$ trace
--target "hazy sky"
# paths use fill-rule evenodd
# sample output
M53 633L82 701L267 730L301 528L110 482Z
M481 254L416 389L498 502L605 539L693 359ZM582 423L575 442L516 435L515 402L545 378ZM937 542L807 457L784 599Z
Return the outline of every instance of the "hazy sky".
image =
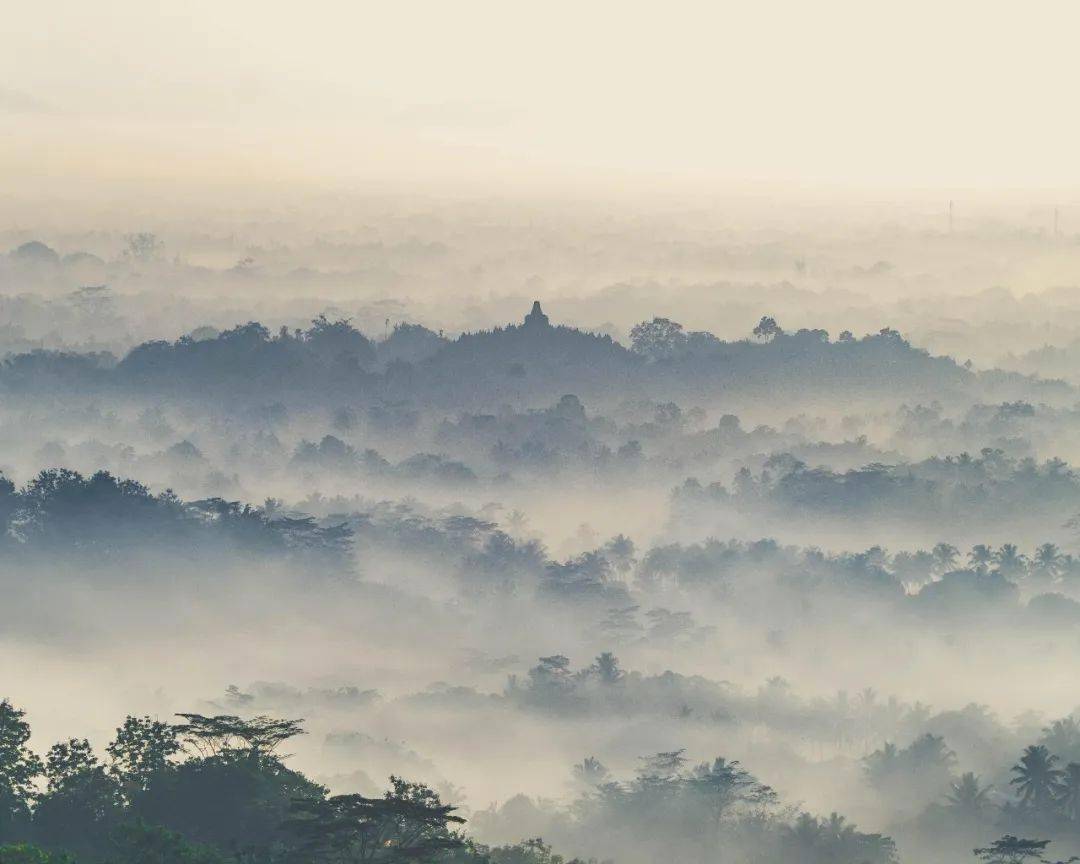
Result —
M356 2L352 0L147 2L143 0L41 0L6 4L0 36L0 159L10 181L59 183L82 179L201 178L452 181L543 184L552 180L724 185L733 181L922 187L1003 186L1080 188L1080 124L1075 100L1080 58L1074 44L1080 17L1075 3L913 2L542 2Z

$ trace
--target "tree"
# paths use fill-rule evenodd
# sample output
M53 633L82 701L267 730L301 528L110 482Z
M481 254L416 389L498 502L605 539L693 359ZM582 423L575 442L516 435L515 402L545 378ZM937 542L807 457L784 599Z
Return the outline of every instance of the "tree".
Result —
M77 857L87 857L102 846L120 816L121 797L117 783L100 763L87 739L72 739L55 744L47 753L45 768L48 788L35 807L33 822L35 835L47 841L49 846L72 852Z
M1055 801L1062 774L1061 770L1055 767L1058 760L1044 745L1031 745L1026 748L1019 761L1012 769L1014 776L1010 781L1021 795L1021 805L1039 813L1048 813Z
M896 861L896 850L894 842L890 838L877 834L865 834L857 831L856 827L835 812L823 820L804 812L799 815L792 825L784 827L782 835L785 845L794 853L789 860L817 864L890 864Z
M1080 724L1072 717L1067 717L1054 721L1042 730L1042 735L1038 743L1043 744L1050 752L1067 761L1080 761Z
M965 818L977 818L983 814L988 805L988 794L991 787L981 787L977 776L972 772L966 772L954 783L946 798L950 810Z
M609 771L596 757L588 756L580 763L575 765L573 769L575 778L586 785L591 787L600 785L606 781L610 775Z
M260 715L249 720L230 715L207 716L191 713L178 713L187 721L174 727L176 734L186 743L204 755L216 755L239 749L245 749L256 755L271 755L281 743L304 732L302 728L303 720L279 720Z
M325 361L342 362L356 367L369 365L376 360L376 351L374 345L345 319L329 321L323 313L312 321L312 325L304 335L306 343L311 350Z
M619 666L618 658L612 652L603 652L596 659L590 671L594 672L604 684L614 684L622 677L623 673Z
M212 847L190 843L181 835L160 826L152 826L140 818L120 825L110 835L111 852L108 864L224 864L232 859L227 857Z
M266 853L289 838L282 826L293 800L300 798L318 798L325 794L324 788L285 766L277 757L240 747L205 756L194 756L156 776L145 791L138 794L131 808L133 815L181 834L190 842L210 845L223 850L249 850L255 855Z
M685 345L687 337L681 324L665 318L655 317L652 321L638 323L630 331L632 350L654 360L668 359L676 355Z
M932 554L939 572L944 573L954 568L957 559L959 555L959 550L953 545L943 542L939 542L933 548L931 554Z
M1069 762L1062 771L1057 790L1057 801L1067 819L1073 822L1080 822L1080 763L1074 762Z
M18 825L29 818L31 801L35 791L34 781L42 774L43 766L39 757L25 746L31 735L30 725L24 720L25 713L5 698L0 704L0 841L13 836Z
M973 546L968 555L969 564L977 571L985 571L994 559L994 553L990 546L986 544L978 544Z
M1014 578L1022 574L1026 567L1026 557L1020 553L1016 545L1011 543L1005 543L995 553L994 560L1002 574L1007 578Z
M703 763L695 768L690 779L690 786L707 802L708 807L717 823L735 803L770 804L775 803L777 797L772 788L761 783L751 774L740 766L739 761L729 761L722 757L718 757L711 763Z
M1064 561L1064 557L1057 546L1052 543L1044 543L1038 547L1032 561L1034 572L1046 583L1051 583L1057 579L1061 572Z
M464 840L449 827L454 824L463 824L465 820L453 814L456 807L443 804L436 793L421 784L412 784L391 776L392 789L381 799L352 795L339 795L326 798L311 798L295 801L283 826L296 840L295 856L298 861L318 860L330 864L361 864L371 862L431 861L447 851L464 848Z
M65 853L49 851L38 846L25 843L0 846L0 864L74 864L72 858Z
M631 539L620 533L606 544L604 548L604 553L611 561L616 570L623 575L632 569L634 563L635 545Z
M1022 864L1027 861L1047 862L1043 854L1050 841L1044 840L1035 840L1019 838L1013 835L1005 835L987 847L974 849L973 853L978 859L986 864ZM1079 860L1075 856L1068 861L1070 862ZM1068 864L1068 862L1057 862L1057 864Z
M644 763L638 770L639 778L644 781L671 781L679 775L687 760L684 755L686 749L680 749L675 751L661 752L638 758Z
M540 837L525 840L513 845L493 848L488 851L487 857L491 864L563 864L564 859L561 855L554 853L551 846L545 843ZM568 864L581 864L575 860Z
M938 799L948 794L954 782L953 768L957 757L946 745L943 737L927 733L917 738L907 747L900 750L888 743L864 759L867 779L874 788L888 795L896 807L923 810L926 800Z
M780 335L784 332L777 322L775 318L768 316L764 316L754 328L752 332L755 337L763 341L768 341Z
M137 232L126 236L127 247L124 251L124 256L130 260L138 262L148 262L158 257L165 246L153 232Z
M105 749L111 759L110 771L118 780L129 796L136 790L145 790L154 777L167 769L171 757L181 750L176 728L169 724L146 717L138 718L129 715L117 730L115 738Z

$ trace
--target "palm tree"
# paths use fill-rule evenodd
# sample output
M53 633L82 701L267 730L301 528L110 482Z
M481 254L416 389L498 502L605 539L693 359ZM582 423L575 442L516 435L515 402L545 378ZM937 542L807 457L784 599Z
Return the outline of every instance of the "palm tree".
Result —
M958 781L953 783L950 792L946 797L949 809L965 817L979 817L988 805L988 794L991 787L981 787L977 776L971 772L965 772Z
M895 771L898 761L898 748L894 743L886 741L883 746L863 759L863 763L866 774L871 784L876 786L886 780Z
M1016 786L1021 796L1021 805L1039 812L1048 812L1055 799L1063 771L1055 767L1058 760L1044 745L1031 745L1026 748L1018 763L1012 769L1014 776L1009 784Z
M931 553L933 556L939 572L944 573L953 569L959 554L959 550L953 545L943 542L939 542L933 548Z
M805 812L799 815L793 825L783 827L783 832L785 839L794 849L796 861L810 861L816 858L817 845L821 842L823 830L822 826L818 819Z
M846 818L838 814L834 811L830 815L828 819L822 823L822 830L831 838L843 839L851 836L855 831L855 826L847 822Z
M1052 753L1069 761L1080 760L1080 725L1072 716L1054 721L1049 727L1043 728L1040 743L1044 744Z
M1008 578L1021 575L1026 567L1026 557L1020 553L1017 546L1011 543L1007 543L1002 545L995 554L994 559L1001 573Z
M633 541L621 533L608 541L604 548L605 553L609 558L619 573L627 573L633 568L635 548Z
M1055 572L1061 561L1062 555L1059 548L1055 544L1047 542L1041 545L1037 548L1035 555L1035 565Z
M1080 763L1070 762L1066 766L1062 773L1057 792L1057 800L1059 805L1068 819L1073 822L1080 821Z
M968 555L969 565L979 571L985 571L994 558L994 553L990 546L986 544L978 544L973 546Z
M1063 562L1063 557L1058 547L1052 543L1044 543L1037 548L1033 560L1034 569L1045 582L1053 582L1060 574Z

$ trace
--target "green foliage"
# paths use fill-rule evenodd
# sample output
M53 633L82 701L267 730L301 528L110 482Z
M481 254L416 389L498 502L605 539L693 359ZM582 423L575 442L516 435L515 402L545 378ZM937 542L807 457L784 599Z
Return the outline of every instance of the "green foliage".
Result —
M52 746L46 758L47 793L38 800L33 819L33 835L51 848L63 849L81 857L101 847L120 814L120 790L115 780L98 761L88 741L72 739Z
M491 864L563 864L565 858L553 852L552 847L540 838L532 838L520 842L516 844L492 848L488 852L488 859Z
M34 845L25 843L0 846L0 864L73 864L71 857L63 853L50 851Z
M297 839L296 860L317 860L343 864L360 864L370 862L429 861L446 852L464 848L465 841L450 829L450 824L463 824L465 820L453 814L455 807L442 804L437 793L422 784L409 783L391 776L392 789L382 800L356 795L344 795L295 801L285 827Z
M231 749L213 755L190 758L158 777L132 804L133 812L147 821L179 832L192 841L228 850L234 849L265 853L287 839L281 825L294 799L322 798L326 791L299 773L289 769L273 756L243 749Z
M1043 857L1043 853L1050 841L1025 839L1010 835L1006 835L1000 839L994 842L989 846L973 850L975 857L987 864L1022 864L1026 861L1032 860L1041 862L1047 860Z
M117 729L115 739L105 748L111 760L109 771L130 794L137 790L145 790L153 778L166 770L170 764L170 758L180 751L176 728L166 723L147 717L140 718L128 716L121 727Z
M271 754L282 742L304 733L302 727L303 720L279 720L261 716L246 720L230 715L205 716L191 713L182 713L177 715L187 721L175 727L175 734L202 754L220 754L241 749L259 755Z
M117 826L111 836L111 848L108 858L108 864L224 864L228 859L218 851L210 847L188 842L182 835L159 826L153 826L140 819Z
M460 832L465 820L429 786L392 776L385 796L335 795L285 766L272 750L303 731L299 720L180 714L184 722L174 726L146 717L127 717L106 749L108 761L103 763L84 738L54 744L41 766L24 747L30 733L20 712L5 703L8 762L21 766L21 778L46 778L44 792L27 794L24 832L36 846L0 846L0 864L69 864L68 854L87 864L368 864L404 864L564 864L564 859L539 838L493 848L480 846ZM682 749L646 756L636 777L626 782L611 781L605 768L595 759L586 759L578 770L588 789L573 810L573 822L593 842L606 843L608 838L675 857L717 853L746 826L756 825L757 843L767 856L781 854L816 864L891 864L895 857L891 839L860 832L835 814L826 821L805 815L785 829L790 815L779 815L776 793L735 762L720 758L690 767ZM542 676L569 677L607 692L627 684L613 655L604 654L593 665L574 674L561 654L544 658Z
M18 826L29 818L31 801L34 794L34 781L41 775L43 768L41 760L26 746L31 734L29 724L24 720L25 713L15 707L5 698L0 704L0 842L15 835Z

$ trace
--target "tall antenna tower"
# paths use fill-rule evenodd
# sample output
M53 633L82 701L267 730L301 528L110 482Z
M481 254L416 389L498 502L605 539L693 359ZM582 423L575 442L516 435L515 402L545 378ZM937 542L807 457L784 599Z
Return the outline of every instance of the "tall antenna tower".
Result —
M950 200L948 210L948 231L950 235L953 233L953 202L954 201Z
M1055 206L1054 213L1054 226L1053 233L1055 238L1059 236L1059 208Z

